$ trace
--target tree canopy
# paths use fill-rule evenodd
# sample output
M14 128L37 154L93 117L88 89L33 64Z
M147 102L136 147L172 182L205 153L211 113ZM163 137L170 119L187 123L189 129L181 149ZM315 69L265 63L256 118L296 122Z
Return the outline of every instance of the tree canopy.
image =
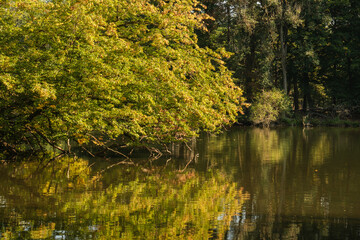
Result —
M62 142L76 141L80 145L91 141L103 146L108 140L114 140L121 145L145 145L153 143L165 143L173 141L183 141L202 130L213 131L224 125L234 122L239 111L241 112L242 92L233 82L230 71L225 67L222 59L230 56L223 50L212 50L198 47L195 30L205 30L203 21L210 17L202 12L197 1L191 0L150 1L146 0L53 0L49 1L35 0L2 1L0 7L0 146L15 152L23 144L36 148L48 143L56 147Z

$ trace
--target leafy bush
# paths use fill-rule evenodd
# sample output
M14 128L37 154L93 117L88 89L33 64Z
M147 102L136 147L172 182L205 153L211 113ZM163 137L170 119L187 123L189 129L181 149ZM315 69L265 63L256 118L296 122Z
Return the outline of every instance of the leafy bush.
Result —
M289 111L291 106L289 98L281 90L273 88L275 89L264 91L258 95L251 107L250 112L250 120L255 124L260 124L268 128L271 122L277 121L281 113L285 113Z

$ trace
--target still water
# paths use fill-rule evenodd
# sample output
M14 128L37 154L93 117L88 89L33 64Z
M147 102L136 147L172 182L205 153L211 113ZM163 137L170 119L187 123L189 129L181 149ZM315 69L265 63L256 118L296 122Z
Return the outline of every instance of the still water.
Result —
M184 146L171 146L175 156L150 161L146 158L133 158L131 164L117 164L116 160L66 157L55 160L43 159L14 162L1 161L0 166L0 239L275 239L360 239L360 129L340 128L282 128L276 129L234 128L217 136L205 134L189 144L193 151Z

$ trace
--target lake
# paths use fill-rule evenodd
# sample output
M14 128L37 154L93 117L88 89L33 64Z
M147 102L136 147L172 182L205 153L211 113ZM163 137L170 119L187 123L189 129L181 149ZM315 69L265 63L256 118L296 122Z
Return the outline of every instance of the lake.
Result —
M140 154L129 163L119 162L123 159L103 158L91 158L81 154L77 157L65 157L54 160L48 159L35 159L20 161L1 161L0 166L0 239L252 239L328 239L360 239L360 128L286 128L266 129L237 127L217 135L203 134L186 146L173 145L168 147L175 154L152 161Z

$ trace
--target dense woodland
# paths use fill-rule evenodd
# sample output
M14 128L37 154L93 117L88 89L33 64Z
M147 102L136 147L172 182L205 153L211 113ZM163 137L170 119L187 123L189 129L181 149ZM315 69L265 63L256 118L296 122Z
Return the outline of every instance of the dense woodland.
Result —
M247 117L255 123L267 125L286 110L339 109L355 113L360 102L360 43L359 0L265 0L261 1L243 0L125 0L1 0L0 8L0 148L15 154L23 150L40 150L49 145L63 152L70 152L73 144L84 148L94 145L120 153L118 149L136 146L147 147L185 140L198 135L200 131L216 131L239 120L239 116L245 112Z
M250 103L262 91L275 87L283 90L292 98L292 105L295 110L339 106L349 108L359 105L360 97L360 2L356 0L267 0L260 1L241 0L204 0L203 3L206 7L206 13L213 17L216 21L207 21L208 32L199 33L199 45L209 47L213 49L224 47L233 55L227 62L228 68L234 72L234 76L239 82L245 93L246 98Z

